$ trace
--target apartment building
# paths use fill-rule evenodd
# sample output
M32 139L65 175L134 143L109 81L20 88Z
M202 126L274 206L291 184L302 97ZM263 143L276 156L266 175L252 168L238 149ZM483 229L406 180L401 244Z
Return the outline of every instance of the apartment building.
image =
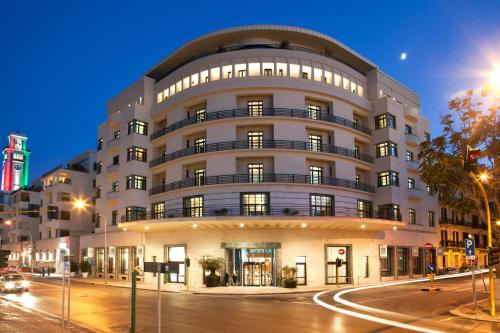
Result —
M436 217L437 201L419 177L416 157L419 144L429 138L429 123L421 116L419 96L380 70L378 66L333 38L311 30L285 26L259 25L221 30L188 42L151 69L135 83L109 101L106 120L98 129L96 168L96 234L83 235L80 240L81 252L93 262L93 276L129 280L132 268L146 261L168 262L179 269L165 276L164 284L186 284L185 258L191 258L190 283L193 287L203 286L205 273L196 262L205 257L223 257L226 271L237 276L237 283L243 286L280 286L282 266L296 266L299 284L317 286L335 283L337 271L340 283L370 283L382 280L417 277L425 273L425 263L436 259L436 250L425 251L424 244L438 245ZM140 278L152 282L153 275L145 272ZM335 269L336 258L343 260L340 270ZM104 272L107 257L108 271Z
M38 227L39 239L36 243L35 259L37 267L51 268L58 272L62 272L64 267L64 255L70 255L72 261L80 262L80 235L92 233L94 229L94 202L95 190L94 186L95 174L94 167L96 155L94 151L88 151L73 158L65 165L60 165L49 171L41 177L43 186L41 193L41 211ZM74 207L75 200L83 200L87 203L85 209L78 209Z
M456 211L445 207L440 208L439 228L440 232L440 250L438 254L438 267L442 269L459 269L470 264L466 259L464 240L472 236L475 246L478 266L487 266L487 249L488 245L487 240L487 225L478 214L468 214L462 217L458 215Z

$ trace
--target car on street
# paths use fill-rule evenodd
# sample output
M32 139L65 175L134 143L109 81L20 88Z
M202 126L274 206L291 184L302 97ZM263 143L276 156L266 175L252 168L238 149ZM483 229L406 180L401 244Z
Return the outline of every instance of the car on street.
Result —
M0 277L0 290L3 292L12 292L27 291L29 290L30 282L23 277L22 275L18 274L5 274Z

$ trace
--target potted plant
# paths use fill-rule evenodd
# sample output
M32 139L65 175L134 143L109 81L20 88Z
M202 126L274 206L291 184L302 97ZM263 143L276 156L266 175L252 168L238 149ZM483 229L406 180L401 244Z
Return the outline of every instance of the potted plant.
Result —
M80 265L81 273L83 278L87 278L90 270L90 265L88 261L86 260L82 260Z
M297 286L296 273L296 268L294 267L290 267L287 265L282 268L282 286L285 288L296 288Z
M78 262L72 261L70 263L70 268L71 276L75 276L76 272L78 272L79 268L79 264L77 263Z
M217 258L209 257L205 257L207 258L200 259L199 262L200 265L204 271L208 271L211 273L205 277L205 283L206 287L216 287L220 285L220 275L215 274L221 271L223 266L223 259L219 257Z

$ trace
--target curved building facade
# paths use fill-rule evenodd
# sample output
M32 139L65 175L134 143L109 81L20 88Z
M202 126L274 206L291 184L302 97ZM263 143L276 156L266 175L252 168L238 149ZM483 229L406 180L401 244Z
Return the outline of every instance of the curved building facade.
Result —
M334 39L316 32L300 28L264 25L234 28L211 33L186 44L148 71L145 76L109 102L107 121L99 127L97 164L96 234L82 237L81 245L93 262L95 276L104 276L104 259L108 256L109 278L128 279L132 268L146 261L168 262L179 270L166 275L164 283L202 287L205 274L197 262L204 257L223 257L226 270L240 286L280 286L283 266L297 267L297 283L313 286L329 284L340 283L370 283L385 279L406 278L423 275L426 261L436 254L423 248L425 243L436 243L435 214L437 203L418 176L417 148L429 133L428 122L420 115L419 96L379 70L376 65ZM108 247L105 255L102 233L106 222ZM186 277L185 258L190 258L189 283ZM141 277L146 282L153 279L152 274L142 272ZM335 265L337 258L343 260L340 268Z

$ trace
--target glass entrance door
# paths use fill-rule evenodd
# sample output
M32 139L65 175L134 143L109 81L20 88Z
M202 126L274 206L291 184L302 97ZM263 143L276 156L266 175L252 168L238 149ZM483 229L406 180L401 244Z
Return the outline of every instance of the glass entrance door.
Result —
M261 286L261 265L262 264L258 263L248 262L250 263L244 263L244 286Z

